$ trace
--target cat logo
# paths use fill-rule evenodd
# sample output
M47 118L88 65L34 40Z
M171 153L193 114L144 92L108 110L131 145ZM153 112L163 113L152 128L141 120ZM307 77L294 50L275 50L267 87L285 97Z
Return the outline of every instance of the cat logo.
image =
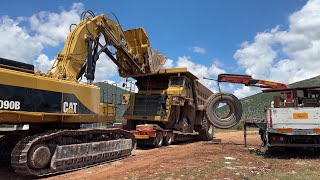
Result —
M63 105L63 111L64 113L68 113L72 114L77 113L77 103L71 102L64 102Z

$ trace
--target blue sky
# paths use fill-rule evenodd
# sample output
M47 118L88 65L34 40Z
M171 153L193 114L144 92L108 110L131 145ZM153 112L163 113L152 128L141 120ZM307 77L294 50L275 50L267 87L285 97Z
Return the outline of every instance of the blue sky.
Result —
M112 12L116 13L124 29L129 29L139 27L145 28L150 39L153 47L169 58L170 67L182 66L185 62L198 76L206 76L214 78L220 72L244 74L249 74L255 77L288 83L317 75L318 72L304 73L312 67L301 68L298 64L296 55L301 49L301 54L308 48L317 44L316 40L320 39L318 32L310 32L310 27L319 27L318 18L319 11L316 7L320 4L318 0L271 0L267 1L255 0L233 1L229 0L219 1L149 1L145 0L135 1L98 1L94 0L82 1L12 1L3 1L0 10L0 36L6 36L6 24L10 27L15 23L15 28L20 28L26 35L31 37L35 47L40 46L41 50L36 50L28 57L38 61L33 63L39 63L54 59L55 55L63 48L63 35L56 38L56 43L48 43L43 41L44 37L51 38L56 35L53 31L53 36L45 35L44 30L35 30L30 20L32 16L41 19L40 11L48 19L55 23L47 23L45 27L51 29L50 26L61 25L54 19L50 19L50 13L58 15L65 13L73 13L72 17L67 22L78 23L78 19L72 19L81 9L89 9L98 14ZM226 91L242 93L248 95L258 91L237 86L225 85ZM113 75L99 78L112 80L121 81L113 70ZM289 74L295 71L305 75L294 77ZM320 53L316 52L305 58L317 58ZM279 75L275 76L276 72L283 72L289 75L283 76ZM215 91L216 87L211 83L207 83L207 85ZM81 5L72 11L75 2ZM9 56L0 51L0 56L9 58ZM289 70L285 63L294 64ZM301 41L305 42L305 47L300 47ZM311 24L304 19L311 20L316 24ZM4 19L14 21L8 24ZM42 26L41 20L37 27ZM64 19L59 19L63 23ZM18 57L13 54L13 58Z
M209 61L216 58L222 61L226 65L231 66L234 64L233 55L243 41L250 40L256 33L280 24L287 26L287 19L289 14L303 6L306 1L300 0L276 0L266 1L258 0L236 1L231 0L217 1L150 1L146 0L134 1L74 1L84 3L85 9L89 9L97 13L107 13L111 11L116 13L124 29L129 29L139 27L145 28L152 43L153 47L158 49L169 58L175 59L179 56L184 55L191 56L194 61L209 65ZM0 16L7 15L12 18L23 16L31 16L36 13L42 11L58 12L62 9L69 9L73 3L72 1L19 1L19 6L17 6L17 1L6 1L0 8ZM206 53L200 55L189 50L194 46L198 46L206 49ZM51 54L51 48L46 51Z

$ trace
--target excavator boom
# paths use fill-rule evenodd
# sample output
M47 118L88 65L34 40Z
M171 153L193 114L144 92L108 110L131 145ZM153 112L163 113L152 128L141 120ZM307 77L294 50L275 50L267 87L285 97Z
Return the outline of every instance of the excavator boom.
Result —
M73 29L69 35L62 51L57 57L55 62L46 75L61 79L73 80L78 81L84 73L90 84L94 79L96 64L99 58L100 54L104 52L119 68L119 73L121 77L130 77L139 76L145 74L150 74L158 72L160 68L165 62L166 58L156 51L153 51L150 44L149 39L144 30L141 28L123 31L119 23L112 20L103 14L96 16L90 11L86 11L82 16L81 22ZM86 13L90 13L91 17L85 17ZM115 52L111 52L110 47L114 47ZM102 36L104 37L104 41L99 38Z

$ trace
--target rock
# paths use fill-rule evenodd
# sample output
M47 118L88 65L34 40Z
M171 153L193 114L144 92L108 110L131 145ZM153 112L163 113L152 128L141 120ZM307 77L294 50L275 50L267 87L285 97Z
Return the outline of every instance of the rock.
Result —
M307 165L308 163L304 161L299 161L294 164L298 165Z
M226 161L227 160L236 160L236 158L230 157L224 157Z

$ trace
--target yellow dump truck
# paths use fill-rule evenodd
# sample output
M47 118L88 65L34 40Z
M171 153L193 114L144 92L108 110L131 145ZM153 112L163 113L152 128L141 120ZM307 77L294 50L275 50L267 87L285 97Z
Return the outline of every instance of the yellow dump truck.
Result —
M212 109L217 109L216 105L221 101L220 96L225 100L226 94L214 93L198 81L197 77L185 68L172 68L170 69L162 69L156 74L145 76L135 76L136 84L139 90L136 94L131 94L129 102L129 107L124 116L126 120L126 129L130 130L135 136L139 145L151 145L158 147L165 145L169 145L174 141L177 135L198 132L197 136L199 140L213 140L214 122L216 118L211 118ZM214 99L216 103L212 103Z

